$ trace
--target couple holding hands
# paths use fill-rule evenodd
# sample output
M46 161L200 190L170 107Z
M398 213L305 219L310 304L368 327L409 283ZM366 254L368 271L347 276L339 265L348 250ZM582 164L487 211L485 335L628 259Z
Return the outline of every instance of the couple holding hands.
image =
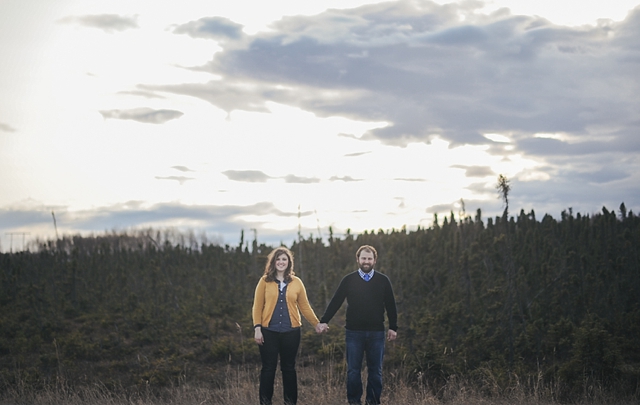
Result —
M363 389L361 377L362 362L366 355L368 374L365 401L366 405L379 404L382 390L382 368L385 340L394 341L397 336L397 311L392 286L387 276L374 270L378 252L372 246L362 245L356 253L358 270L348 274L342 279L322 317L318 319L309 303L304 285L293 271L293 254L285 247L280 247L269 253L264 273L256 287L252 312L255 331L255 340L259 347L262 364L259 393L260 405L271 405L278 357L282 373L284 401L286 405L295 405L297 401L297 379L295 363L300 341L301 314L314 326L317 333L325 333L328 329L328 323L347 299L346 323L347 397L349 404L361 404ZM390 329L385 333L384 316L386 310Z

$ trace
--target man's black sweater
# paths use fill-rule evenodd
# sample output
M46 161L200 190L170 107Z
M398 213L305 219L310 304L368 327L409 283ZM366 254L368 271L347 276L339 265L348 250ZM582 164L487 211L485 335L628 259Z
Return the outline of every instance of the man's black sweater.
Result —
M328 323L339 309L346 298L347 302L346 319L346 329L357 331L385 331L384 314L386 310L389 321L389 329L397 331L397 310L391 282L387 276L376 271L371 279L367 282L361 278L358 271L345 275L319 322Z

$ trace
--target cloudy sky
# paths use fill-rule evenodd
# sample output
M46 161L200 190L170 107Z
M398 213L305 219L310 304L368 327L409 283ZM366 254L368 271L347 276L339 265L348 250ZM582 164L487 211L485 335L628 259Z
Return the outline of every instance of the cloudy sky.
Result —
M55 238L54 211L59 235L147 228L191 230L221 243L237 244L242 230L268 244L293 243L298 231L327 239L330 226L338 237L350 231L430 227L435 213L453 213L483 211L483 217L499 215L503 209L495 188L499 173L511 179L510 212L528 211L559 217L563 209L591 215L604 207L616 211L621 203L640 213L640 0L550 0L444 1L290 0L266 2L254 0L188 0L160 3L150 0L0 0L0 250L21 249L23 238Z

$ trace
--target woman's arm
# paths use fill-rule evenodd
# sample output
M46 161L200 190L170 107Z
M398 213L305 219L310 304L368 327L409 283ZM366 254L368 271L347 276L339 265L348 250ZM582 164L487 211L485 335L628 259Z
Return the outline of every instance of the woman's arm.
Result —
M262 321L262 316L265 305L265 289L266 283L262 277L258 283L255 290L252 311L252 318L254 327L257 325L261 325Z
M304 317L315 327L319 322L319 320L312 308L309 302L305 287L302 281L300 280L300 292L298 295L297 304Z

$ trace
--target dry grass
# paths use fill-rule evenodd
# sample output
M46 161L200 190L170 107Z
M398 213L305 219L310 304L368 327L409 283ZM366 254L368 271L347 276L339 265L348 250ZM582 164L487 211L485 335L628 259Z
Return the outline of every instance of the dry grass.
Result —
M222 374L224 379L205 386L183 381L173 387L158 389L147 387L132 389L109 389L102 384L72 388L64 382L59 382L38 390L28 390L21 383L0 394L0 405L83 405L87 404L96 405L250 405L257 404L259 367L254 365L236 366L228 365ZM559 405L552 387L527 389L518 383L505 392L498 392L489 375L482 388L478 389L463 381L451 379L437 391L425 385L409 385L405 376L390 372L385 374L382 404L423 405L505 405L509 404L526 405ZM330 405L346 404L345 377L340 368L333 365L320 366L314 365L303 367L298 365L299 405L314 404ZM626 401L615 401L593 392L588 397L565 403L576 405L637 404L637 398ZM279 375L276 380L274 404L282 404L282 388ZM366 381L366 370L362 378Z

